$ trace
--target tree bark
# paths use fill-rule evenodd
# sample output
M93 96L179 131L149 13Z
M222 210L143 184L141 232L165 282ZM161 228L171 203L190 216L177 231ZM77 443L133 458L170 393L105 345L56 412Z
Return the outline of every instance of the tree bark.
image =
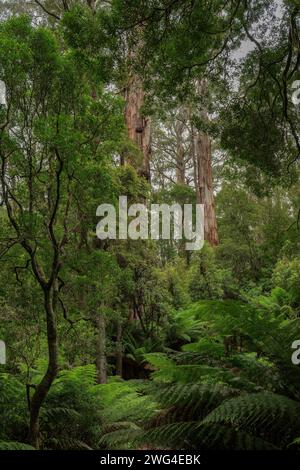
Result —
M204 231L205 239L213 246L219 245L215 207L213 187L212 165L211 144L211 139L207 134L201 131L196 131L194 135L194 148L195 152L194 167L194 171L196 178L195 182L197 199L197 203L204 204Z
M118 320L117 325L117 329L116 348L116 375L122 377L123 369L123 354L122 333L122 325L120 320Z
M178 119L177 120L175 125L176 141L176 182L179 184L183 185L186 183L185 172L186 174L185 154L185 150L183 142L183 138L184 126L180 119ZM180 118L180 114L179 117Z
M132 74L129 78L125 93L125 122L129 138L140 148L142 155L142 162L138 166L138 173L150 182L151 178L150 171L151 141L151 119L142 115L142 108L144 104L144 92L142 82L140 78L136 74ZM130 155L128 159L130 162Z
M215 207L212 168L212 157L211 140L208 134L198 129L195 129L192 124L192 144L191 146L193 154L194 174L197 202L200 204L204 204L204 236L211 246L215 246L219 244ZM207 85L205 81L198 80L196 83L196 90L199 97L206 92ZM202 119L208 121L208 110L202 107L200 114L201 114Z
M96 319L97 329L97 345L96 349L97 349L96 353L97 381L98 384L107 384L107 371L106 348L106 324L104 315L100 314Z
M48 351L49 358L47 370L41 382L36 388L34 393L30 401L30 419L28 439L32 446L38 449L40 445L39 418L41 407L48 393L51 386L57 375L58 367L58 356L57 333L56 319L53 307L53 302L52 289L44 289L44 306L46 314L47 329Z

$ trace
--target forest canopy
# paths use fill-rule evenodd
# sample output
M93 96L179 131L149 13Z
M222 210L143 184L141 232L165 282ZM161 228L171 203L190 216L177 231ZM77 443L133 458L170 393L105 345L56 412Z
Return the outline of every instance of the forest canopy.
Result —
M20 1L8 0L0 4L0 219L0 450L102 450L106 449L257 450L298 450L300 442L300 186L300 5L298 0L205 0L52 0ZM119 198L140 207L203 207L203 248L194 250L186 249L188 237L159 236L153 239L97 236L98 206L111 204L120 230ZM180 212L179 223L186 228L187 212Z

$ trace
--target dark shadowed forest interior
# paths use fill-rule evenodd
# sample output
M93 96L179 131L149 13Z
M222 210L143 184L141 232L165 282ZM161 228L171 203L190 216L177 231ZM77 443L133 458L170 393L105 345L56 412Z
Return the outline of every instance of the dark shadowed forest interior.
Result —
M203 449L270 449L299 450L300 446L300 0L1 0L0 5L0 450ZM111 203L119 214L119 196L126 196L128 204L201 205L204 209L204 246L196 250L186 250L186 240L169 237L127 239L97 236L97 207Z

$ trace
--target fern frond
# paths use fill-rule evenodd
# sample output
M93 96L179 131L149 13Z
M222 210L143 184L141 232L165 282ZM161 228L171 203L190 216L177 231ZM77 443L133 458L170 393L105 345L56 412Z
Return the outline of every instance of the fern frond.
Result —
M144 432L143 429L134 423L130 422L111 423L110 429L106 428L106 432L101 438L99 442L99 446L111 449L121 448L123 449L132 447L137 440L142 436Z
M73 438L69 437L61 437L57 438L53 437L47 440L47 448L61 450L94 450L84 442L78 439Z
M197 428L198 422L187 421L183 421L174 423L158 426L147 431L142 435L142 439L144 443L148 443L155 446L161 446L169 448L188 448L192 436Z
M286 397L270 393L263 392L256 394L244 394L238 397L227 400L214 410L202 421L201 425L212 425L223 424L228 425L236 429L245 431L259 437L263 438L276 446L284 447L300 434L300 404Z
M195 383L179 384L168 384L157 387L156 392L157 400L165 407L178 407L182 409L188 410L191 414L196 416L205 415L221 403L226 399L235 395L236 395L236 391L224 384L215 384Z
M4 441L0 441L0 450L19 450L23 451L24 450L35 450L33 447L27 444L13 441L7 441L9 442Z
M247 432L241 429L236 429L232 427L218 423L214 425L200 425L195 429L191 439L191 445L197 448L208 450L226 450L230 449L239 450L279 450L279 448L272 443L265 440L260 437Z

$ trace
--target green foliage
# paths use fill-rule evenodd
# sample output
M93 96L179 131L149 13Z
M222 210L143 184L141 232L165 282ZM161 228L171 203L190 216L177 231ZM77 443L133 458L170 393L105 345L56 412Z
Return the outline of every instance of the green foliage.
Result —
M154 382L148 392L156 398L161 408L147 424L144 434L133 438L140 442L146 442L153 446L163 446L175 448L204 448L264 449L287 448L299 433L299 395L295 387L298 380L295 367L291 365L290 353L282 348L283 344L291 345L292 337L296 338L299 332L299 323L287 322L274 314L240 302L226 301L202 301L183 313L198 318L202 324L202 332L205 336L196 343L184 346L184 352L171 355L161 354L147 354L146 358L156 369L152 376ZM226 356L222 341L230 331L244 336L247 340L243 347L244 351L238 348ZM283 396L282 392L288 390L289 396ZM252 353L246 352L249 348L257 351Z
M167 346L172 347L176 349L183 343L188 343L196 339L201 334L202 330L202 326L199 321L195 320L192 316L186 315L184 311L180 311L178 312L174 312L170 319L169 325L165 328L166 342Z
M101 434L101 427L102 423L100 403L100 391L96 385L96 371L94 366L90 365L75 368L70 370L62 371L57 379L54 383L50 393L47 398L41 417L42 424L44 435L44 447L54 449L87 449L96 448Z
M230 271L223 268L217 264L214 250L210 246L205 246L193 259L189 272L189 289L192 300L195 301L202 299L220 299L225 295L226 291L230 292L230 284L231 276Z
M1 451L6 450L14 451L14 450L18 451L35 450L34 448L26 444L12 441L8 442L2 441L0 441L0 449Z
M138 438L143 432L142 425L146 419L150 419L154 413L156 406L155 400L146 394L147 387L146 383L139 381L135 381L125 382L119 379L117 380L111 380L108 384L101 386L101 404L104 410L103 415L104 424L103 431L103 435L100 441L100 445L109 448L132 448L134 440Z
M298 414L299 404L283 396L271 394L262 393L258 394L237 397L226 401L208 415L202 422L203 425L216 425L220 424L229 425L242 430L259 437L264 440L273 444L277 447L282 448L286 447L293 439L297 435L300 423Z
M299 78L299 7L296 2L284 2L276 20L271 0L244 2L170 0L92 2L80 1L42 3L52 14L35 10L33 5L17 6L13 0L1 7L0 36L0 80L6 83L6 105L0 106L0 259L0 337L6 342L9 360L0 375L0 450L32 450L27 443L31 400L48 367L49 343L46 332L50 317L44 311L44 292L50 287L58 351L58 374L41 406L39 446L44 449L217 449L287 449L299 447L300 368L291 362L292 343L300 338L299 297L300 248L299 241L299 111L289 96L294 81ZM113 203L117 208L119 195L127 195L129 204L139 202L193 204L203 197L195 145L196 133L212 136L212 155L220 245L187 254L182 241L96 240L96 207L102 203ZM139 176L143 160L141 146L127 138L124 120L124 108L142 116L142 123L151 116L156 174L151 184ZM135 78L140 81L143 104L139 110L127 109L128 88ZM233 64L233 53L246 38L256 46L237 64ZM108 382L99 385L100 371L101 360L108 374ZM27 11L31 16L13 15L5 22L8 11Z
M27 414L26 391L25 385L24 385L15 377L6 373L0 373L0 411L1 423L0 438L4 446L4 441L11 441L16 440L22 442L26 440L27 424Z
M287 296L286 303L291 305L295 307L299 306L300 299L299 288L299 274L300 260L297 256L293 259L283 258L279 260L274 269L273 276L273 281L275 285L279 287L285 291Z

